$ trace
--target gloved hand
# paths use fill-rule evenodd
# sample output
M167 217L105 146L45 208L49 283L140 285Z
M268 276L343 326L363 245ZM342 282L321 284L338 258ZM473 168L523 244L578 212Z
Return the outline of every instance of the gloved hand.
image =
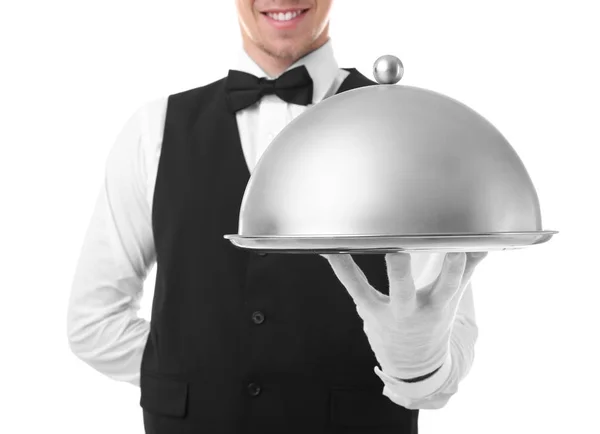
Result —
M434 282L417 290L411 272L411 257L409 253L400 252L385 255L390 285L388 297L374 289L368 282L365 276L349 254L334 254L320 255L328 260L338 278L348 291L357 306L357 313L363 320L365 333L383 372L397 379L411 379L431 373L442 365L450 351L450 339L455 317L459 303L476 266L487 256L487 252L469 253L447 253L440 274Z

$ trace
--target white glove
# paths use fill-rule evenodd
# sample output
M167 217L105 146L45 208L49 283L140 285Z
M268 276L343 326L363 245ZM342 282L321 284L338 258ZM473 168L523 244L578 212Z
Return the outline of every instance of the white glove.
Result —
M390 285L388 297L374 289L368 282L365 276L349 254L320 255L328 260L338 278L346 288L356 304L358 315L363 319L365 332L372 349L384 373L395 378L404 380L419 377L433 372L442 365L449 353L450 339L455 317L460 300L477 264L487 256L487 252L469 253L447 253L440 274L434 282L417 290L411 272L411 257L409 253L401 252L385 255Z

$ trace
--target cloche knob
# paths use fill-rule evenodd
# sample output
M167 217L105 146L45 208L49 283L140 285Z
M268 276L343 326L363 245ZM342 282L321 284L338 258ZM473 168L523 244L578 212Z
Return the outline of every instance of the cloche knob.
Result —
M380 84L395 84L402 78L404 70L401 60L395 56L391 55L383 55L376 60L373 67L373 74L376 80Z

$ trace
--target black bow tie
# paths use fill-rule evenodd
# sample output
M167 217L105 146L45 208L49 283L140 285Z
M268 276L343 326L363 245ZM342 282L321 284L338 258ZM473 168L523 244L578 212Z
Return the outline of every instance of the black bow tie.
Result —
M313 82L305 66L303 65L285 72L276 79L259 78L251 74L235 70L229 70L226 85L228 106L233 113L250 106L260 100L264 95L275 94L280 98L286 102L300 105L307 105L312 103L313 91Z

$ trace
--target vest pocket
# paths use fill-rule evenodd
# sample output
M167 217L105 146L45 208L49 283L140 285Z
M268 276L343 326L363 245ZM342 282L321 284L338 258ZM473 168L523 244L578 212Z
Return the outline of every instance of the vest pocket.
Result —
M330 419L334 426L371 427L393 427L397 429L402 428L402 433L416 433L418 410L410 410L395 403L385 396L380 389L374 389L343 387L335 387L330 390Z
M140 406L149 412L162 415L176 417L185 417L187 409L188 387L188 382L152 375L142 373L140 379L140 387L141 391Z

